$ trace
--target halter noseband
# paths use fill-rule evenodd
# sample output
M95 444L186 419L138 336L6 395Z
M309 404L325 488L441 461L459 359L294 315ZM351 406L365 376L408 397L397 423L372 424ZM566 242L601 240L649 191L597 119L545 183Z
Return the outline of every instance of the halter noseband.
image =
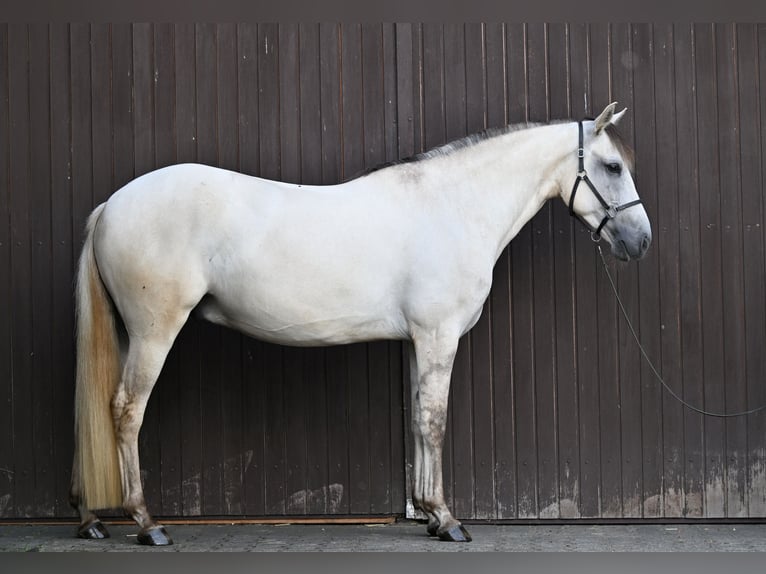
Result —
M641 198L621 205L615 205L607 203L588 176L584 166L583 127L582 121L578 121L578 128L579 133L577 154L579 167L576 179L570 196L569 205L569 214L578 218L587 228L591 230L591 236L594 241L599 241L601 237L600 232L606 224L624 210L642 203ZM598 226L595 230L585 219L576 214L573 208L575 195L582 180L586 183L605 210L606 213Z

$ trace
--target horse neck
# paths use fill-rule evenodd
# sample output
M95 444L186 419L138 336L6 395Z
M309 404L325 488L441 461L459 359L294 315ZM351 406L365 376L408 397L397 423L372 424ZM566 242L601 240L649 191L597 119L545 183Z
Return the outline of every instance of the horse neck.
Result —
M472 220L470 225L488 241L494 244L497 258L515 235L542 207L547 200L560 194L560 184L564 171L576 168L573 152L577 142L576 129L570 124L553 124L515 131L486 140L453 153L455 157L446 156L432 160L425 167L423 185L449 198L450 203L461 208L461 217Z

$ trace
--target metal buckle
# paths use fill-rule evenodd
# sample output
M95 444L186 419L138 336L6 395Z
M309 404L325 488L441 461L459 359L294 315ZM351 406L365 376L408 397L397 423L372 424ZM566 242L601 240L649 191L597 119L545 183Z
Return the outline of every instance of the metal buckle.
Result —
M601 239L601 237L600 233L596 233L595 231L591 231L590 235L591 239L594 243L599 243Z
M620 207L615 205L611 205L607 208L606 209L606 213L609 219L612 219L616 217L616 216L619 212L618 207Z
M577 157L580 158L584 158L584 148L580 147L582 148L578 148L577 153Z

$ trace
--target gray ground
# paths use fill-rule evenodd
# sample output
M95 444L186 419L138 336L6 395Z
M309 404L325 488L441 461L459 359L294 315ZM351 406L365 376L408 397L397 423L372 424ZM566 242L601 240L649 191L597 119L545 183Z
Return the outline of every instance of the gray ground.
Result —
M318 551L336 552L349 551L425 552L442 551L523 551L530 552L587 551L614 552L633 551L678 552L701 551L766 551L766 524L588 525L496 525L474 524L467 526L474 539L471 543L445 543L427 536L424 525L409 521L402 521L394 524L370 525L172 525L167 527L176 544L162 548L147 548L136 544L136 527L127 525L108 525L112 537L98 542L76 539L74 525L0 525L0 551L8 552L43 551L75 552L82 551L230 551L289 552Z

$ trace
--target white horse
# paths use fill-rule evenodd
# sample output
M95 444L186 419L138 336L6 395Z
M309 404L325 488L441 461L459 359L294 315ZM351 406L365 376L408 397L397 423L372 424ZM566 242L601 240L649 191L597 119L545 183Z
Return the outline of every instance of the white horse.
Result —
M505 128L466 138L338 185L316 186L285 184L197 164L174 165L143 175L124 186L91 213L78 269L77 296L77 366L75 450L70 501L81 516L80 538L105 538L109 533L91 509L122 507L140 526L138 542L153 545L172 544L167 532L147 512L141 484L137 440L147 401L174 340L193 310L205 318L263 340L286 345L331 345L379 339L407 340L410 353L414 466L413 501L429 517L428 532L448 541L470 541L470 536L445 505L442 480L442 454L451 372L459 338L476 324L491 287L493 266L507 244L550 198L560 196L583 222L609 242L614 255L623 260L643 257L651 240L650 224L630 176L632 157L612 127L626 110L616 114L613 102L595 120Z

